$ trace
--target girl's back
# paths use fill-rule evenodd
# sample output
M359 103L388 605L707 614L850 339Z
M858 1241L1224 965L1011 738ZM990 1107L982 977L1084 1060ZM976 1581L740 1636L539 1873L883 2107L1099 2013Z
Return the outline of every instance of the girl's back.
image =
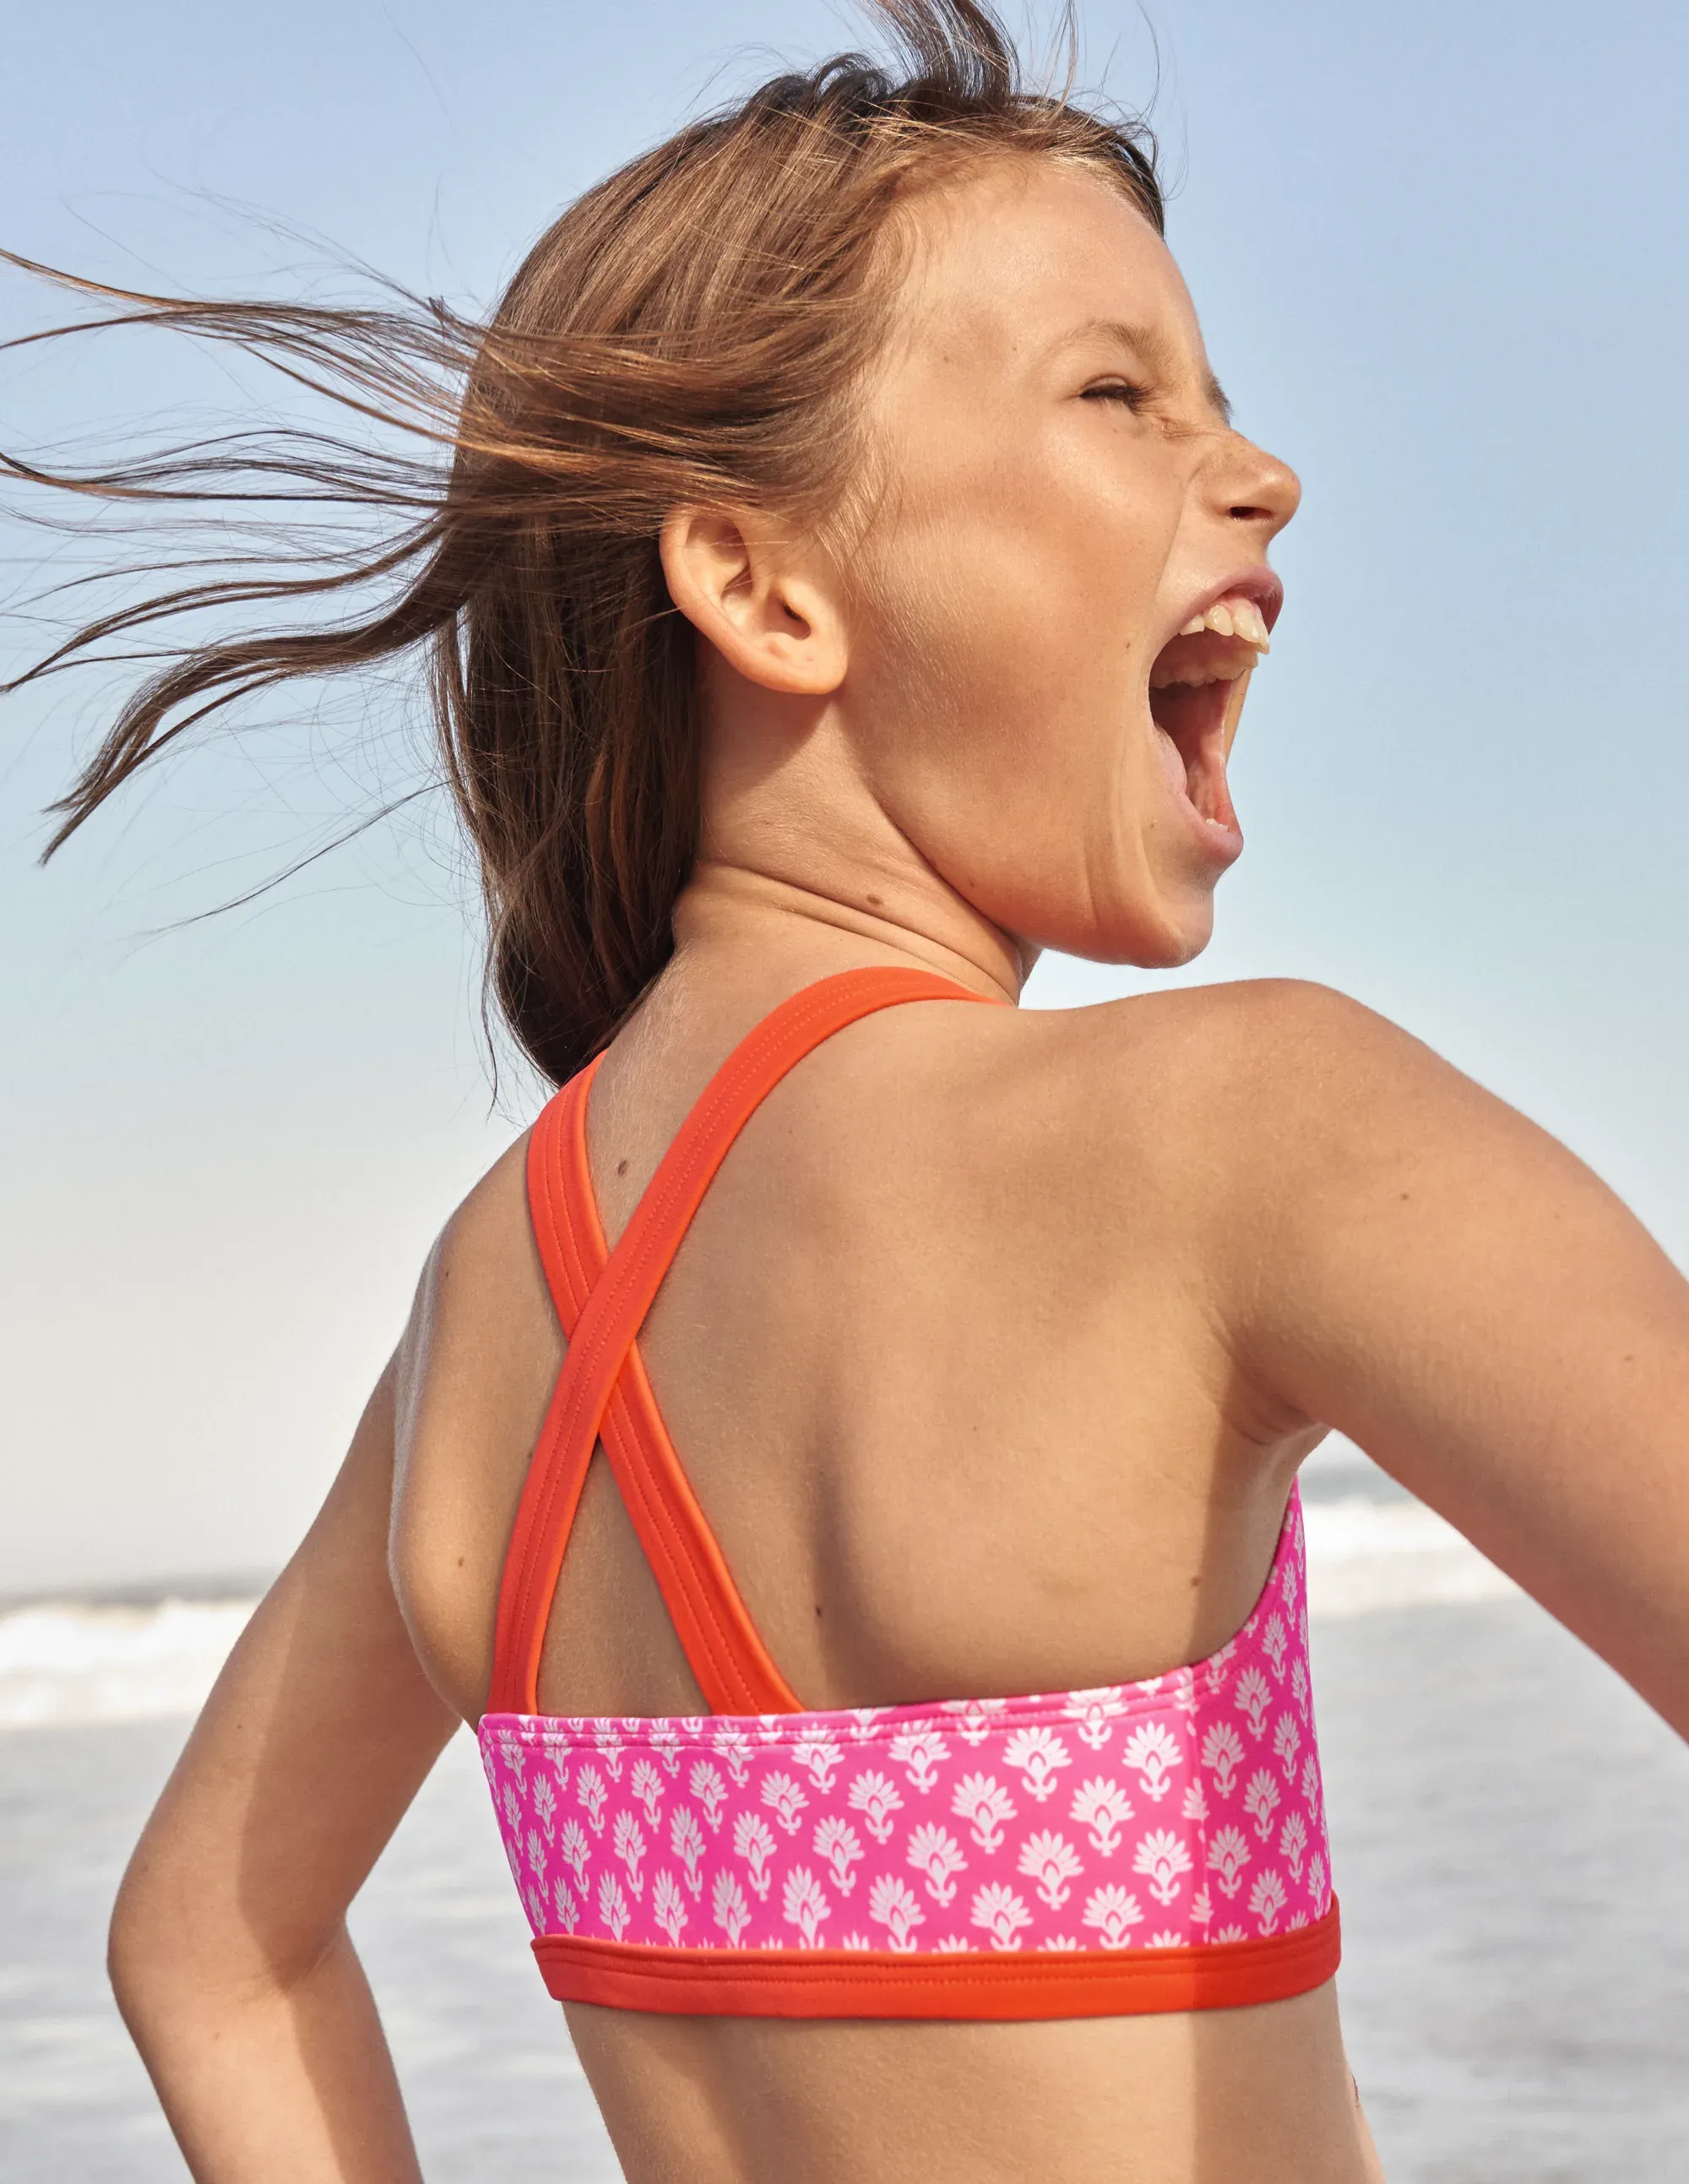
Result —
M836 1036L777 1088L743 1133L694 1221L639 1340L666 1421L759 1630L805 1707L819 1709L1096 1687L1154 1675L1216 1652L1249 1616L1272 1560L1294 1468L1320 1430L1272 1407L1229 1355L1229 1301L1263 1274L1240 1201L1271 1199L1260 1156L1268 994L1246 988L1169 996L1073 1016L922 1005L888 1011ZM711 2177L1106 2175L1132 2146L1134 2177L1360 2178L1371 2173L1327 1987L1296 2003L1213 2013L1014 2025L778 2023L656 2017L571 2005L571 2026L631 2176ZM399 1593L433 1678L468 1719L481 1713L491 1670L492 1609L516 1502L564 1349L533 1245L519 1148L463 1207L438 1251L400 1385ZM701 1716L707 1712L600 1450L589 1473L549 1624L538 1692L546 1716ZM610 1241L616 1240L695 1095L780 989L683 944L679 961L599 1070L588 1115L592 1176Z

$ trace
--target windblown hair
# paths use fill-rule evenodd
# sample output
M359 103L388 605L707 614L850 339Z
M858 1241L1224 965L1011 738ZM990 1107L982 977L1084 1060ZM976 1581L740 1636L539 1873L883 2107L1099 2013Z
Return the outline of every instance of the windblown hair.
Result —
M983 0L872 0L894 44L896 70L853 53L766 82L740 103L686 128L587 192L541 237L485 324L397 292L378 309L174 300L49 275L103 304L93 326L153 324L254 354L359 417L421 441L420 454L364 440L271 430L181 448L110 471L43 470L6 456L13 476L112 502L230 508L256 500L356 508L379 519L376 543L353 556L253 561L92 620L11 688L203 611L337 608L333 619L165 650L60 804L49 855L147 761L232 703L296 679L360 669L426 647L445 772L477 857L489 919L489 992L528 1055L560 1082L609 1039L672 950L672 914L698 846L701 727L693 631L668 599L657 541L672 509L698 504L828 519L857 453L851 396L882 343L896 285L892 215L910 195L987 156L1050 157L1099 171L1162 228L1153 143L1144 126L1027 86L1012 42Z

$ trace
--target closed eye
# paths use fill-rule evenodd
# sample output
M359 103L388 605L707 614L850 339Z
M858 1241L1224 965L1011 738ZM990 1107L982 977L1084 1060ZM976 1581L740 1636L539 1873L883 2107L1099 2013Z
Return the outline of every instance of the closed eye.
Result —
M1086 387L1083 391L1082 398L1090 401L1108 401L1119 403L1134 413L1150 400L1150 390L1141 386L1116 377Z

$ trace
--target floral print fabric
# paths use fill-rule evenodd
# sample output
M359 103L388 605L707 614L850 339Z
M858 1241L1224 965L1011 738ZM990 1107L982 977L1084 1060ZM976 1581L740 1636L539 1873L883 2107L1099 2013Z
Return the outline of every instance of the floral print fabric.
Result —
M1299 1499L1293 1491L1266 1587L1243 1630L1207 1661L1136 1683L1061 1694L759 1717L592 1719L489 1713L480 1724L480 1746L508 1856L534 1932L689 1949L867 1949L902 1953L1125 1950L1257 1940L1310 1925L1330 1908L1329 1858L1308 1669L1305 1559Z

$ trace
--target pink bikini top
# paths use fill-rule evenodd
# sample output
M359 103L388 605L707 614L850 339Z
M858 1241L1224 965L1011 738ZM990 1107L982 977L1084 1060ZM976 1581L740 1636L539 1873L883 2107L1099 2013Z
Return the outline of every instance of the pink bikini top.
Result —
M868 1013L906 1001L982 998L927 973L876 968L823 979L777 1008L733 1053L694 1106L612 1253L606 1248L588 1169L583 1120L596 1061L560 1089L534 1125L527 1167L533 1231L569 1348L527 1476L503 1574L491 1696L478 1736L496 1812L547 1987L557 1999L658 2012L814 2018L1037 2019L1169 2011L1263 2003L1309 1991L1333 1975L1341 1952L1311 1701L1301 1505L1293 1490L1263 1591L1243 1629L1207 1660L1129 1684L1055 1694L811 1712L789 1691L755 1631L666 1431L634 1340L690 1220L734 1137L772 1086L818 1043ZM560 1719L538 1713L537 1681L546 1623L588 1462L600 1443L711 1715L695 1718Z

